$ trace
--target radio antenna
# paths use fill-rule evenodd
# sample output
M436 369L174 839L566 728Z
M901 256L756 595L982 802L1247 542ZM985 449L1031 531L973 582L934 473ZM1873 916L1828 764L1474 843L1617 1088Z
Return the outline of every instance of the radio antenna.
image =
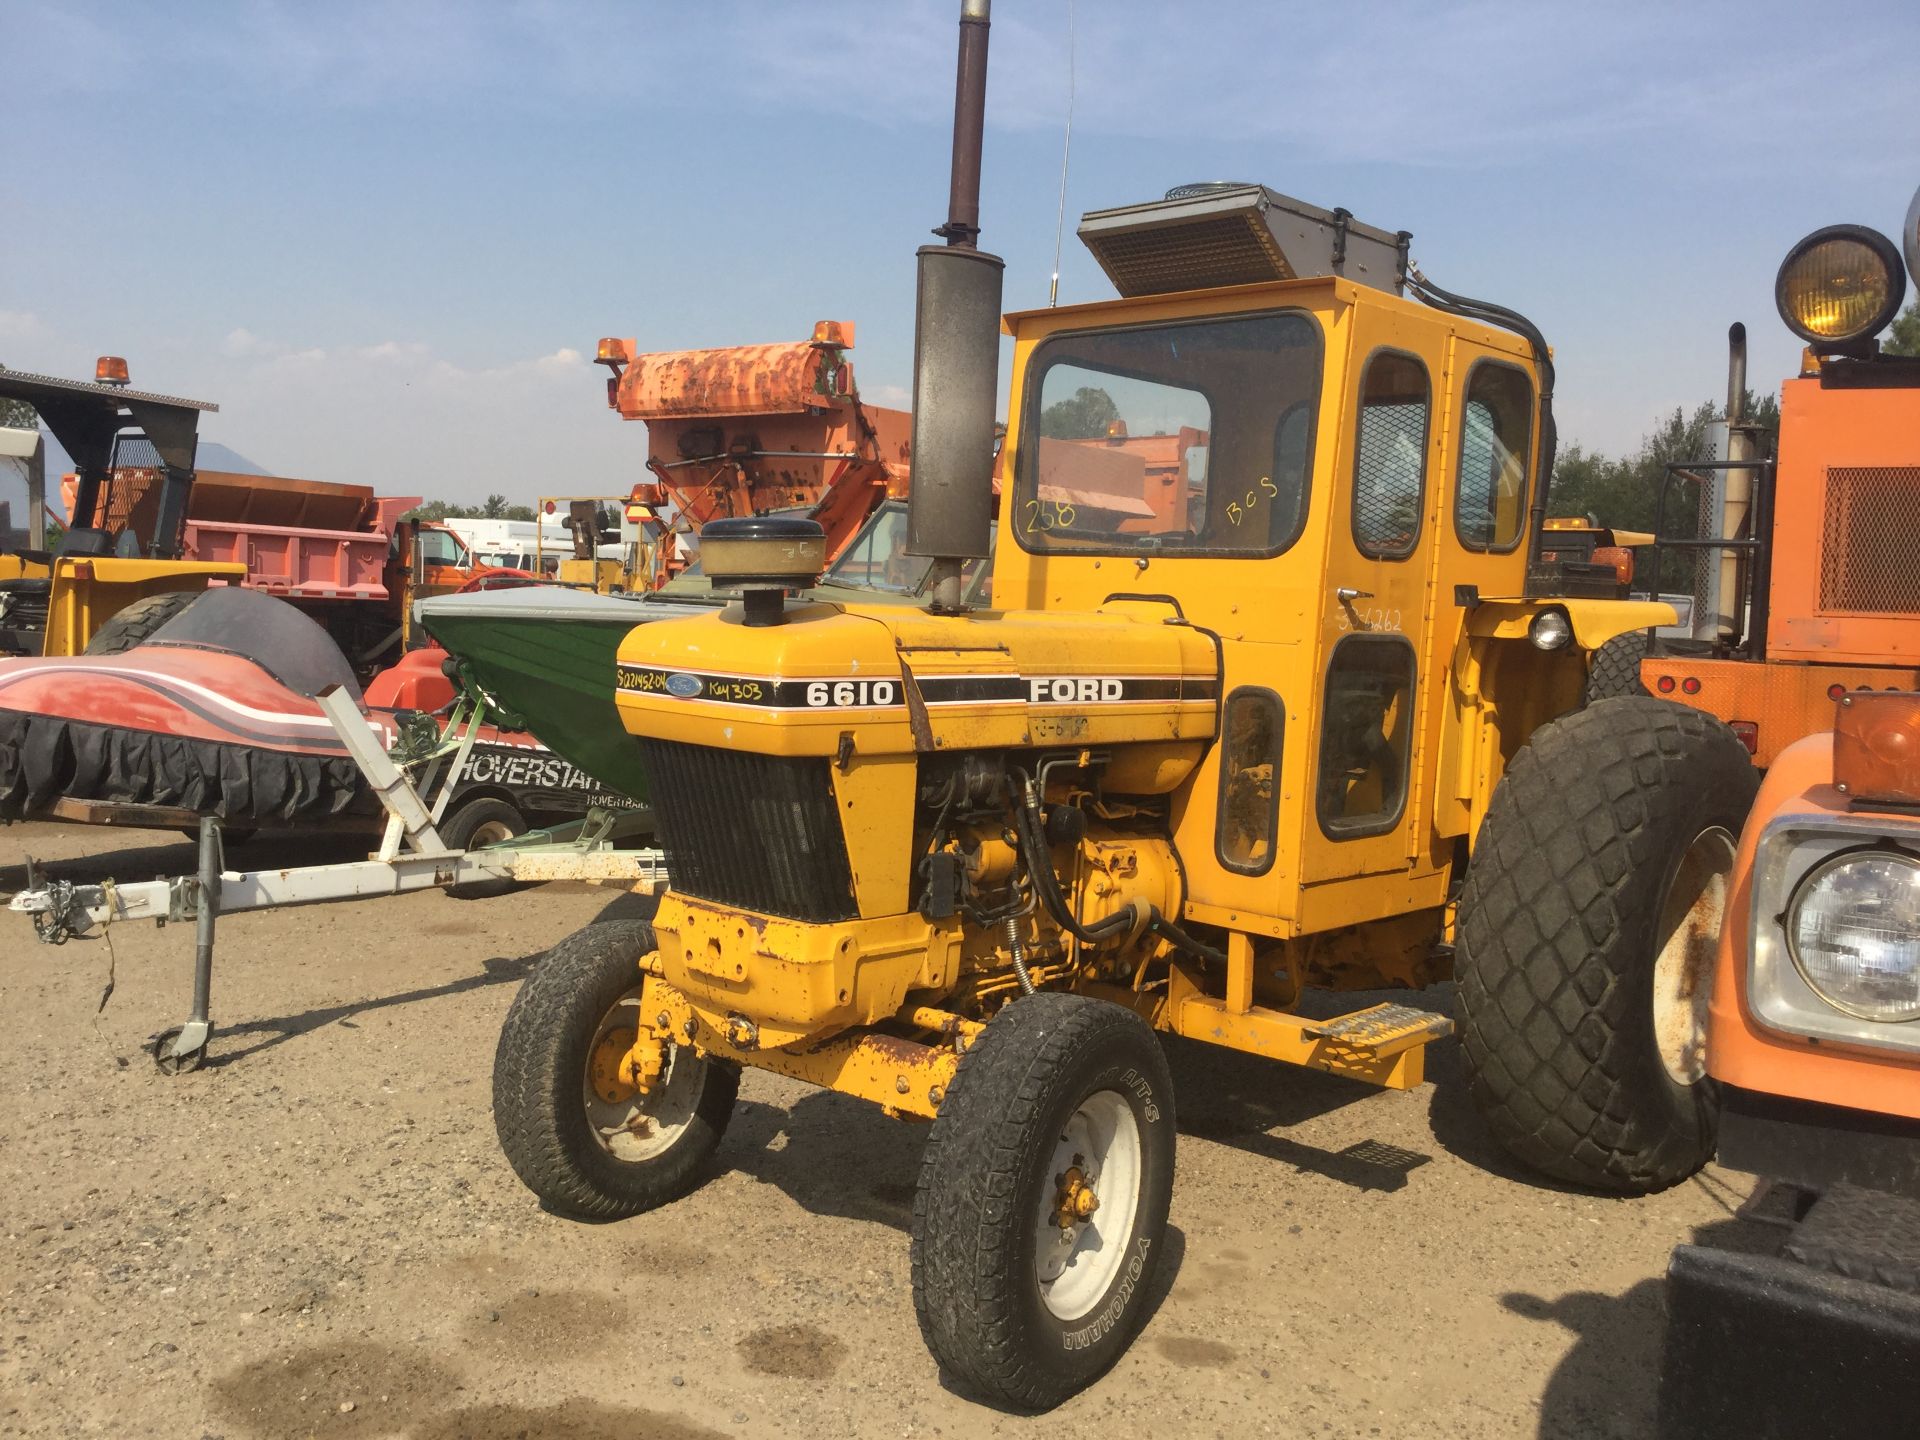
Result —
M1068 34L1067 108L1053 264L1048 303L1050 309L1057 306L1061 252L1075 94L1075 25L1074 0L1067 0Z

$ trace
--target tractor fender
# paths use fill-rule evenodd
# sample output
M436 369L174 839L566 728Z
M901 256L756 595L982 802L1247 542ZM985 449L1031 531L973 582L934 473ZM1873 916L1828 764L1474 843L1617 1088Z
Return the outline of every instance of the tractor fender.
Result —
M1567 597L1547 597L1533 600L1481 600L1468 614L1467 633L1474 638L1501 639L1525 639L1534 618L1544 611L1557 609L1568 615L1577 648L1593 652L1618 635L1679 623L1677 610L1667 602Z

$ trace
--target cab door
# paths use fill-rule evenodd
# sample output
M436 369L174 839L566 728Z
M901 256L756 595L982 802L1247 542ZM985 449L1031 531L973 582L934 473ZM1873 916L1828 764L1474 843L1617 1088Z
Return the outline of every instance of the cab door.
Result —
M1424 734L1440 738L1439 752L1427 767L1434 772L1433 790L1420 807L1433 821L1431 844L1445 848L1469 829L1480 733L1470 699L1456 694L1448 680L1470 612L1463 601L1519 597L1525 590L1527 514L1534 476L1537 400L1531 371L1513 355L1454 338L1450 355L1451 392L1440 460L1444 482L1435 509L1433 602L1423 660L1431 682L1423 699Z
M1301 874L1305 886L1411 870L1417 849L1419 772L1431 748L1424 743L1421 696L1430 671L1428 637L1442 434L1445 429L1445 330L1420 316L1361 306L1354 313L1346 402L1347 430L1330 479L1333 503L1320 614L1320 659ZM1361 919L1303 903L1302 918L1310 928ZM1382 903L1383 894L1373 885L1364 899L1371 914L1414 906Z

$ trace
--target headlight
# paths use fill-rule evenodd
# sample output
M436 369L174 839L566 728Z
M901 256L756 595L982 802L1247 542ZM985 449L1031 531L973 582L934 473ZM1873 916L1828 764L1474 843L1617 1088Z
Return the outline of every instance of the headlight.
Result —
M1564 648L1573 638L1572 628L1566 614L1558 610L1546 610L1537 615L1530 623L1528 634L1530 640L1539 650L1552 651Z
M1876 335L1892 321L1905 295L1905 279L1899 250L1883 234L1864 226L1842 225L1820 229L1796 244L1784 261L1776 281L1776 302L1783 320L1794 333L1817 348L1826 345L1844 345Z
M1835 856L1813 869L1797 888L1786 913L1785 930L1791 958L1808 985L1824 1002L1849 1015L1878 1022L1899 1022L1920 1018L1920 863L1889 851L1854 851Z

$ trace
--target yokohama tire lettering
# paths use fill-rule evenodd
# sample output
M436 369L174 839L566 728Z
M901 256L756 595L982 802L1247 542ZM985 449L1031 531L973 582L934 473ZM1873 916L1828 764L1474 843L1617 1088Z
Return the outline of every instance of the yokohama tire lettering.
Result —
M1064 1349L1070 1351L1089 1348L1110 1333L1119 1322L1143 1272L1151 1240L1143 1235L1136 1242L1136 1247L1106 1306L1091 1324L1079 1330L1065 1332L1062 1337Z

